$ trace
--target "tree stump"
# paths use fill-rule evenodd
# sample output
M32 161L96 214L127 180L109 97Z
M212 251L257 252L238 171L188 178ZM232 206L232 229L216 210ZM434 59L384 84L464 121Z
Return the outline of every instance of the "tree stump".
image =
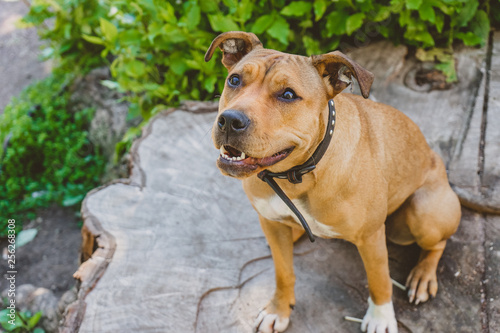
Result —
M210 130L214 119L216 105L195 104L180 110L168 110L153 119L132 149L132 173L129 179L119 180L90 192L83 203L82 212L84 217L82 264L74 276L81 282L77 300L66 311L63 331L70 332L249 332L259 308L265 305L274 289L274 270L270 253L254 212L242 190L240 182L221 175L214 164L219 152L212 146ZM371 98L394 106L406 113L420 126L432 147L442 156L450 171L450 179L458 189L477 199L481 193L481 181L498 176L498 160L494 163L488 158L498 158L498 130L486 135L484 172L482 180L477 175L484 110L482 103L486 85L498 81L498 76L492 74L489 83L485 74L486 50L465 49L457 55L460 82L447 90L418 91L406 82L418 64L405 59L406 49L383 42L352 52L351 57L374 73L376 78ZM400 332L466 332L480 332L486 326L492 331L500 329L497 316L488 316L495 308L485 300L498 298L498 288L487 287L484 278L489 264L499 260L486 254L485 215L464 209L461 226L449 242L438 269L440 288L437 298L418 307L408 304L404 290L395 289L394 300ZM345 316L364 317L368 292L362 262L354 246L344 241L319 239L313 244L302 238L295 246L296 291L297 301L288 332L358 332L359 324L343 320ZM402 283L418 258L417 246L404 247L389 245L391 277ZM488 117L500 112L498 86L488 101ZM498 217L488 217L492 235L500 232ZM498 66L499 57L494 57L492 65ZM500 245L492 240L491 249ZM188 112L190 107L199 112Z

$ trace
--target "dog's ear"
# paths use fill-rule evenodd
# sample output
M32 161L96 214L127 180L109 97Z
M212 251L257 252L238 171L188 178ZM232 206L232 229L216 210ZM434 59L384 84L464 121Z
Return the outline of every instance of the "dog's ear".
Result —
M370 72L359 65L342 53L338 51L333 52L321 55L315 55L311 56L313 66L317 69L320 76L324 77L328 76L335 96L352 83L351 79L353 75L358 82L362 94L364 98L368 98L370 89L374 79L374 75Z
M255 49L262 48L262 44L255 34L238 31L232 31L230 32L226 32L221 34L214 39L211 44L205 55L205 61L208 62L211 58L216 48L219 47L223 52L222 64L228 69L235 65L244 56Z

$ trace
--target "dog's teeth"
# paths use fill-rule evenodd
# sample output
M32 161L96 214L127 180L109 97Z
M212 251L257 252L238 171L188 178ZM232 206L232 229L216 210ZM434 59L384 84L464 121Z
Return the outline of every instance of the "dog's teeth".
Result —
M244 152L242 152L240 157L241 159L242 160L246 158L246 156Z
M225 154L227 157L227 151L224 147L223 144L220 148L220 154L224 156Z

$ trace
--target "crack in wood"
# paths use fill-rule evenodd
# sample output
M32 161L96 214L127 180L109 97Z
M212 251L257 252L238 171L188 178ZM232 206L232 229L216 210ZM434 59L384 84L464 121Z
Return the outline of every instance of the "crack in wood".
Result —
M242 282L240 282L242 277L243 272L247 266L253 263L264 260L272 259L272 255L268 255L259 257L252 259L248 261L240 268L237 285L229 286L217 287L211 288L203 293L200 297L198 302L195 320L194 325L194 332L196 333L198 328L198 323L199 317L201 310L201 306L204 299L211 294L218 291L229 290L238 290L238 299L240 296L241 288L247 283L252 280L256 277L269 270L271 268L266 268L255 274L250 277ZM303 256L311 253L317 250L317 248L313 248L313 249L302 252L294 253L294 257L297 256Z
M479 178L480 187L477 192L479 192L484 196L484 179L483 181L485 164L485 148L487 124L489 93L491 74L491 68L493 48L493 32L490 31L487 47L486 58L485 89L483 99L483 105L481 122L479 147L478 166L477 174ZM489 324L488 301L488 290L487 286L484 282L486 279L486 240L485 215L481 213L480 226L482 233L482 244L481 263L481 279L480 283L481 299L481 311L480 318L483 333L490 333Z
M482 117L481 122L480 141L479 146L478 169L478 173L481 187L480 190L484 194L485 185L483 179L484 175L485 159L485 144L486 140L487 120L488 111L489 93L490 84L491 76L491 68L493 48L493 32L491 31L489 36L487 48L486 59L486 70L485 87L483 103Z
M238 284L233 286L216 287L208 290L202 294L198 302L195 320L194 325L194 332L196 333L198 328L198 322L199 316L201 309L201 305L203 301L206 297L214 292L225 290L239 290L247 283L252 280L256 277L269 270L269 268L267 268L253 275L244 281Z
M490 333L490 329L488 307L489 298L487 285L485 282L487 278L487 272L486 253L487 249L486 238L487 240L486 233L485 220L486 222L485 214L480 214L480 226L482 234L482 251L480 255L481 260L480 265L481 272L480 287L481 296L480 301L481 306L480 307L481 312L480 317L481 324L482 328L482 333Z
M450 166L454 161L459 159L462 153L465 141L469 132L474 111L476 105L476 101L479 95L480 86L483 79L483 72L479 71L478 79L475 83L470 85L473 87L473 91L472 96L469 100L468 107L467 118L459 136L456 144L451 147L450 158L446 162L446 169L448 170Z
M341 276L337 275L335 275L336 278L341 281L341 283L353 290L355 291L360 298L360 301L364 303L366 299L367 299L365 294L357 287L345 281Z

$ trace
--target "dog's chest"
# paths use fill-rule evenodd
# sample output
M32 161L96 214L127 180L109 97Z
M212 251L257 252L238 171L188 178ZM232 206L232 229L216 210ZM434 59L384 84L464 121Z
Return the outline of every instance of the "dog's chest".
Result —
M260 215L267 219L280 222L291 217L296 223L300 224L299 220L286 204L276 195L274 195L266 199L256 198L253 201L254 207ZM335 232L333 228L318 221L307 211L306 206L302 201L297 199L292 201L299 210L307 222L314 235L324 238L331 238L340 237L339 233Z

